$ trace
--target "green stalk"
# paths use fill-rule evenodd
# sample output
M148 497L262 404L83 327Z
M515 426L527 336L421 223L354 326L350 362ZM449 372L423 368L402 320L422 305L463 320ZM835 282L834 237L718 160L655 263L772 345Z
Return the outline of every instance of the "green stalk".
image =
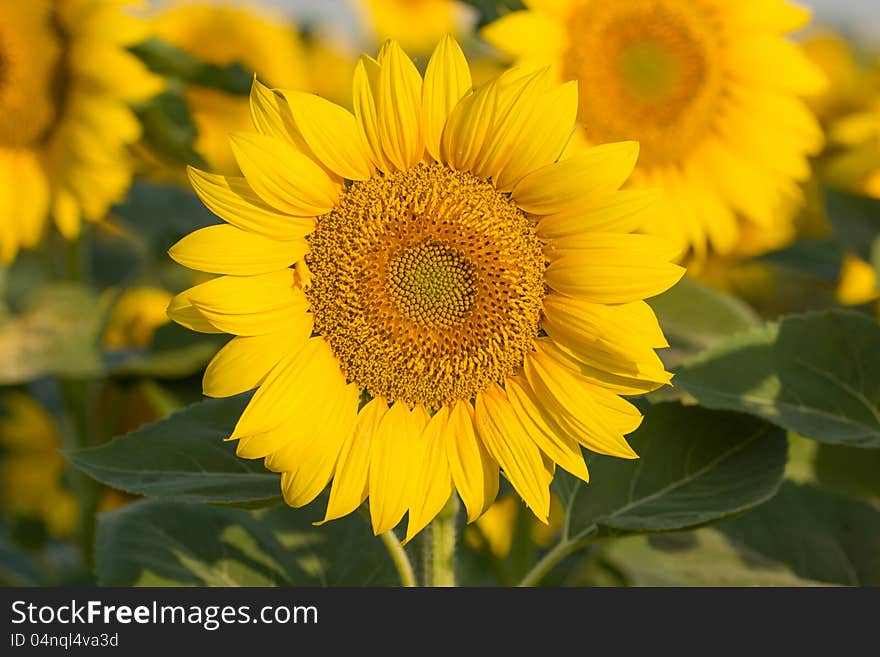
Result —
M402 587L413 587L417 586L415 574L411 563L408 556L401 545L394 531L387 531L379 536L386 548L394 564L400 578Z
M423 541L423 561L425 585L435 587L452 587L456 585L455 570L456 528L457 513L459 508L459 503L457 495L452 495L447 503L427 529Z

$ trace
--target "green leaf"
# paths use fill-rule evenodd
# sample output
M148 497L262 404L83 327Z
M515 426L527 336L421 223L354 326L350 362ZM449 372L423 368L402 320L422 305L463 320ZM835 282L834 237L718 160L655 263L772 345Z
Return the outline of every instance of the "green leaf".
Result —
M803 273L814 278L835 283L838 281L844 254L840 244L833 240L800 240L779 250L768 253L755 259L760 262L764 262L781 268Z
M784 432L754 417L667 402L650 408L640 428L628 438L640 457L637 461L596 455L588 458L591 482L586 486L568 475L557 475L556 491L566 509L565 541L591 540L612 535L671 531L699 526L742 512L768 499L775 493L782 479L787 446Z
M475 9L477 13L477 27L482 27L513 11L525 9L524 4L522 0L463 0L465 4L469 5Z
M83 378L99 374L101 367L97 339L102 313L97 295L87 288L73 284L58 284L35 290L20 312L0 317L0 386L26 382L47 374Z
M677 370L675 385L685 390L706 407L741 411L760 416L789 430L823 442L863 447L880 447L880 325L872 319L852 312L830 311L786 318L778 324L772 324L752 332L736 336L714 347Z
M786 565L771 560L745 547L736 545L717 530L705 528L697 531L641 537L627 537L609 544L602 555L602 559L623 575L630 586L764 586L784 587L822 586L826 584L798 576Z
M186 235L200 228L219 223L219 219L208 210L191 190L174 185L140 181L132 186L124 202L114 208L114 213L130 231L144 239L144 250L165 252L177 241Z
M831 223L836 238L848 251L869 262L872 260L872 244L880 235L880 200L869 197L856 195L833 189L826 189L823 194L826 213Z
M861 498L880 500L880 449L865 449L840 445L820 444L815 455L814 465L816 480L822 486L845 495Z
M321 501L300 510L282 506L258 511L183 504L151 500L134 503L100 516L96 545L98 584L112 586L382 586L400 585L393 563L379 539L372 536L367 521L357 513L319 527L310 524L322 517Z
M110 352L104 354L104 362L108 374L114 376L131 376L151 378L180 378L194 375L202 371L204 367L228 338L211 335L200 334L175 324L167 324L157 330L148 348L144 350L135 349Z
M72 464L100 482L127 492L182 502L246 505L250 506L278 502L281 496L279 476L266 470L260 461L240 459L235 454L235 444L224 441L231 433L250 396L246 394L230 398L203 401L98 447L68 451L66 455Z
M671 349L663 354L664 363L669 367L733 334L752 328L758 324L758 318L748 306L734 297L709 288L689 279L683 279L671 289L649 301L659 320Z
M150 39L132 48L132 52L137 56L153 71L166 77L175 78L190 83L213 88L237 95L245 95L249 93L252 81L252 74L240 64L221 66L204 63L173 46L157 39Z
M737 543L766 558L786 565L799 577L831 583L859 586L880 586L880 512L868 504L831 494L809 485L802 485L786 482L774 499L748 514L719 526L720 530Z
M163 158L177 163L206 167L206 163L194 149L197 132L181 90L170 84L167 90L139 104L134 108L143 129L142 139L150 149Z

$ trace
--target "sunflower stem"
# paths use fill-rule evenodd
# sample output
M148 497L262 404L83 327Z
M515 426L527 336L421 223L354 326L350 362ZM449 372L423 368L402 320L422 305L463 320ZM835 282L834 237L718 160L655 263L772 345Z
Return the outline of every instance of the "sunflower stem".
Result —
M587 546L591 541L591 537L588 536L576 539L566 539L560 542L543 557L525 576L517 586L522 587L533 587L538 586L545 576L564 559L568 556Z
M452 587L456 585L455 570L456 543L457 539L456 524L459 506L457 495L452 495L444 507L428 527L423 540L423 565L425 586L438 587Z
M393 530L389 530L379 536L386 548L394 564L400 578L402 587L414 587L417 585L414 570L408 556L401 545L397 536Z

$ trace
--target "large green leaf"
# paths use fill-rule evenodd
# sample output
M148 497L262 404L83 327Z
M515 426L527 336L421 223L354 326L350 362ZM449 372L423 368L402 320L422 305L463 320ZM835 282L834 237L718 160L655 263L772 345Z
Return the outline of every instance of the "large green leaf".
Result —
M267 471L260 461L240 459L235 454L235 444L224 441L231 433L250 396L244 395L226 399L203 401L98 447L65 452L71 463L102 483L127 492L182 502L251 505L277 502L280 498L279 475Z
M770 498L781 483L786 457L786 439L783 431L754 417L671 403L652 406L638 430L628 438L640 457L637 461L595 455L588 460L592 480L587 486L568 475L557 475L557 491L566 510L565 541L577 541L611 535L670 531L703 525L744 511Z
M864 449L841 445L819 444L814 463L816 480L822 486L847 495L880 501L880 449Z
M602 554L602 561L610 565L622 575L627 584L634 586L816 586L825 584L798 576L788 566L774 561L743 546L739 546L715 529L704 528L696 531L644 537L629 537L610 543Z
M151 500L134 503L100 516L96 547L98 584L114 586L186 586L379 586L400 584L392 562L380 540L372 536L368 522L357 513L316 528L312 522L321 518L320 501L301 510L282 506L258 511L183 504Z
M707 407L741 411L758 415L787 429L820 441L863 447L880 447L880 325L872 319L852 312L831 311L785 318L778 324L772 324L752 332L736 336L713 348L678 369L674 382Z
M784 564L800 577L836 584L870 586L880 586L880 511L868 504L828 493L809 485L802 485L786 482L774 499L750 513L718 526L722 531L735 542L773 561Z
M758 324L757 316L748 306L734 297L712 289L688 279L683 279L671 289L648 301L656 313L671 348L662 355L668 367L680 362L687 356L693 355L733 334L750 329Z

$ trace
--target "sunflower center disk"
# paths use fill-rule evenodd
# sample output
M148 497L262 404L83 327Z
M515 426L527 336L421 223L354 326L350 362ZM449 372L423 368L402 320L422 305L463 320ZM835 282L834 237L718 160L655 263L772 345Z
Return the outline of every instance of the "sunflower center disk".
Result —
M353 183L335 210L320 218L310 238L311 253L305 258L313 276L306 292L314 315L316 331L327 338L348 379L375 395L434 408L457 399L469 399L493 382L501 382L519 368L538 333L545 263L541 243L534 231L534 222L488 182L438 164L421 164L414 169Z
M577 7L568 24L568 44L564 60L565 76L580 81L579 119L585 125L589 138L596 143L633 139L641 143L641 163L662 164L680 159L711 129L721 95L722 72L719 49L720 35L710 16L689 0L624 0L616 3L594 0Z
M49 3L41 2L4 3L0 8L0 147L26 147L32 145L43 137L56 115L54 89L61 49L61 43L53 23L52 9Z
M404 315L427 326L451 326L463 320L473 305L476 295L476 267L460 252L447 244L432 242L424 242L412 247L402 250L389 259L387 269L389 294Z

